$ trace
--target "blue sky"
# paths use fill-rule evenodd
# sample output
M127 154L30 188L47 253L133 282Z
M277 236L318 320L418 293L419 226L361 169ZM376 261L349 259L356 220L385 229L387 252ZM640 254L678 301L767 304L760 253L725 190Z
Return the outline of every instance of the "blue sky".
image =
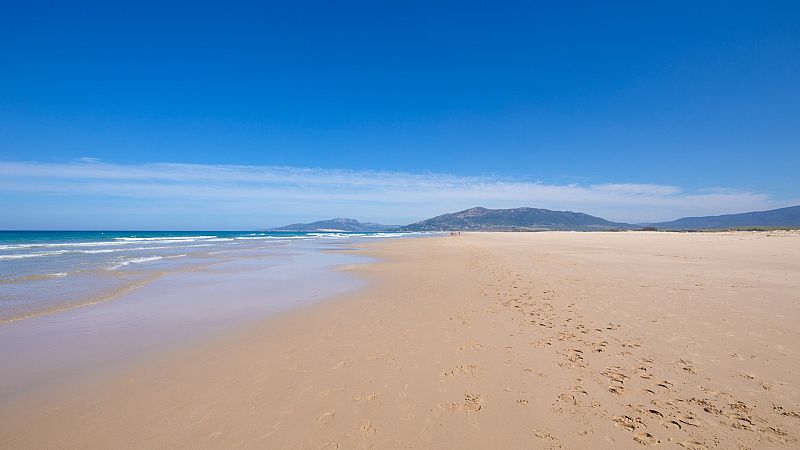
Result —
M580 210L614 220L645 221L800 204L800 5L796 2L480 2L273 2L181 3L162 1L35 4L6 1L0 23L0 158L0 228L250 228L334 216L403 223L479 204L491 207L528 206Z

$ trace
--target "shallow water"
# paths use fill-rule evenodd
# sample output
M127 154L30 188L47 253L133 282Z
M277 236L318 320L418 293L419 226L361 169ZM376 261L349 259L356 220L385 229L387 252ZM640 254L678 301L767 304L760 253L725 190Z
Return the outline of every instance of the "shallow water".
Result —
M353 247L352 243L369 238L362 236L314 236L294 239L249 239L220 241L193 253L180 242L168 251L186 253L179 263L171 262L162 249L148 250L161 259L127 265L113 270L104 262L92 261L94 269L54 278L5 283L0 290L5 309L10 307L14 294L23 297L22 305L35 305L38 314L0 324L0 355L4 368L0 376L0 401L7 401L120 366L138 358L183 346L279 311L358 288L360 282L348 275L331 269L338 265L365 262L365 257L326 251ZM62 308L77 304L82 306L61 310L52 308L42 311L41 303ZM61 292L64 298L49 300L43 297ZM72 294L83 303L70 303ZM92 303L92 298L100 298L99 303ZM41 287L45 281L54 285ZM152 246L164 246L163 242Z
M301 233L267 232L100 232L0 231L0 323L48 314L77 306L107 301L167 274L186 271L226 263L232 259L267 255L296 247L303 242L335 242L400 236L396 233Z

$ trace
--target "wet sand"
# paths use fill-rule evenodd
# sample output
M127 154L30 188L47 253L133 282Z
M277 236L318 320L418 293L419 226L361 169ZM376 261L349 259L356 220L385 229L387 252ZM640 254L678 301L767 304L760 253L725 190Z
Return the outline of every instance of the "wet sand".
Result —
M343 247L337 243L306 244L268 251L247 249L204 266L192 265L173 272L152 274L153 280L96 304L0 324L0 357L4 370L0 371L0 406L9 407L17 402L25 403L30 396L44 397L74 383L101 378L112 372L118 373L167 351L176 352L208 342L279 312L329 298L333 295L357 290L364 282L332 269L340 265L367 262L367 258L327 251Z
M0 447L11 448L636 448L650 444L665 448L797 448L800 433L800 233L486 233L386 241L367 245L362 252L380 259L378 263L342 268L370 283L364 290L272 316L211 343L142 363L125 371L10 408L0 406Z

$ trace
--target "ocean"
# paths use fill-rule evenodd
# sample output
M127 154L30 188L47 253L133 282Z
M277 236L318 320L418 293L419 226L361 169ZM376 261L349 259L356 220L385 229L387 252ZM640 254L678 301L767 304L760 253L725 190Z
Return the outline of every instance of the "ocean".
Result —
M77 307L105 302L170 273L184 272L217 266L238 259L265 258L309 248L359 240L398 237L402 233L343 233L251 232L217 231L183 232L173 231L0 231L0 323L35 317Z
M153 231L142 232L46 231L0 231L0 360L13 369L0 376L0 401L7 402L32 392L58 385L68 379L84 379L106 370L112 370L136 360L202 342L273 314L348 292L363 285L363 281L333 268L338 266L364 263L370 259L351 251L358 242L397 238L415 233L310 233L214 231L196 232Z

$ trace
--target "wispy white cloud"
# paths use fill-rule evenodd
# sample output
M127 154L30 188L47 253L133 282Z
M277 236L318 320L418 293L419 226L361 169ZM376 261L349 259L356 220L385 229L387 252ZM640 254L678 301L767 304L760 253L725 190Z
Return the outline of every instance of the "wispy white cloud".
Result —
M585 184L550 184L537 181L490 177L461 176L437 173L415 173L266 166L184 164L168 163L136 164L113 164L86 158L66 163L22 162L0 162L0 196L7 198L24 195L34 199L66 198L81 211L81 199L101 197L112 199L104 207L130 208L131 213L158 215L175 220L177 215L228 215L231 220L246 216L265 225L275 225L288 218L302 219L344 215L365 219L402 223L473 206L500 207L529 206L582 211L612 220L634 222L668 220L682 216L728 213L783 206L764 194L716 187L691 192L669 185L625 183ZM11 211L2 211L6 222Z

